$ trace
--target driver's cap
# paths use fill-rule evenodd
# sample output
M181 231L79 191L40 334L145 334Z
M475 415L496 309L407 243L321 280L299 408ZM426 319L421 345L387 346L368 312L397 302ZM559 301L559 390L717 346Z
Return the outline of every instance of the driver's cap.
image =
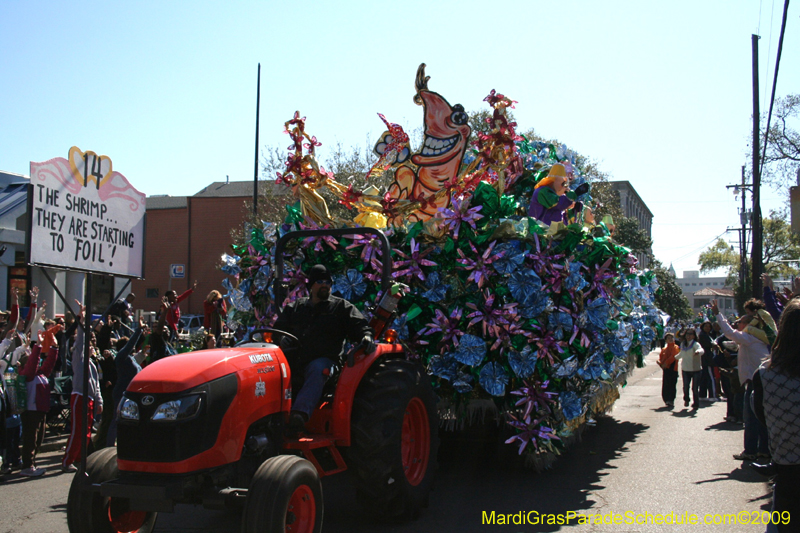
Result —
M325 266L321 264L314 265L309 271L307 286L309 288L316 282L320 280L325 280L332 281L332 278L328 270Z

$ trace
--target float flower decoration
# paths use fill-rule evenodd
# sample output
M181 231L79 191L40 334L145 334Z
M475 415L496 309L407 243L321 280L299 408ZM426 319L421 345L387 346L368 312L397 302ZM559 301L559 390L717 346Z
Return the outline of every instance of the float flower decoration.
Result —
M460 257L457 262L461 264L461 269L470 272L467 280L475 283L480 290L484 284L488 282L493 273L491 266L494 260L498 259L499 255L492 255L492 251L496 242L492 242L481 255L470 241L469 245L475 258L473 259L466 255L462 249L458 249L458 253Z
M502 330L509 325L511 317L516 314L514 310L517 305L516 303L503 305L497 308L494 307L496 296L486 291L484 293L484 302L482 306L471 302L465 305L474 311L465 318L470 319L468 323L468 327L478 324L480 324L484 338L489 337L499 338Z
M521 456L529 444L537 450L540 448L542 441L561 440L555 433L554 429L544 426L541 419L531 419L530 415L520 421L516 416L511 414L508 424L520 431L505 441L506 444L510 444L516 441L520 443L518 453Z
M425 258L433 251L433 247L420 252L418 243L412 237L410 247L410 253L407 254L400 250L396 249L393 251L404 260L396 261L394 266L396 270L393 276L396 279L410 279L416 277L424 282L426 278L422 268L424 266L437 266L436 263Z
M410 358L417 358L426 367L441 401L457 412L475 399L492 400L518 436L507 440L518 444L529 462L558 453L586 418L610 408L628 371L642 358L642 342L650 337L660 316L651 301L657 289L646 274L636 273L628 250L614 243L602 225L587 229L576 223L548 232L547 227L525 215L533 187L558 161L570 167L577 180L584 179L572 153L564 147L521 138L504 112L513 101L495 92L488 97L496 130L479 139L465 154L459 171L442 183L441 189L429 197L395 197L386 192L368 193L340 184L315 161L319 141L305 131L305 118L298 113L284 125L293 142L281 181L291 187L299 202L288 207L284 225L264 223L246 232L223 267L234 283L227 280L228 298L236 301L230 313L236 322L252 327L271 323L277 309L271 290L275 274L268 249L287 231L304 227L353 227L358 214L373 213L387 217L396 225L386 232L393 250L391 259L382 257L375 239L353 235L334 240L312 239L299 241L283 277L291 298L307 295L304 272L315 263L325 263L340 282L333 292L351 299L369 317L379 296L378 274L384 261L393 261L394 276L411 287L400 303L396 322ZM331 215L318 193L324 187L354 215L340 219ZM431 220L421 223L412 215L446 197L450 201L432 211ZM253 280L246 293L241 286L246 280ZM250 299L250 310L242 298Z
M431 318L431 322L427 324L420 332L421 335L428 336L439 333L442 337L438 344L442 353L446 347L451 344L457 348L459 345L459 339L464 333L459 326L463 312L462 308L456 307L448 314L438 308L434 310L435 315Z
M451 200L451 204L452 208L442 207L437 211L436 218L440 220L443 227L453 234L453 239L458 240L460 227L465 223L469 225L473 230L477 229L476 222L484 216L479 213L483 206L469 207L468 199L462 196L458 196Z

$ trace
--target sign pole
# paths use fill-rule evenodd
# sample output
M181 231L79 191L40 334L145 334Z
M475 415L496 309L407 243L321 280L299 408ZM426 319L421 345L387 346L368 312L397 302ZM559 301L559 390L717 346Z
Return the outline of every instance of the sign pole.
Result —
M83 390L83 394L81 399L83 411L83 416L81 418L81 454L80 471L84 476L84 481L88 483L88 477L86 474L86 465L88 446L88 441L87 437L88 429L88 401L90 367L91 345L92 319L92 273L86 273L86 291L84 299L84 304L86 308L84 319L84 331Z

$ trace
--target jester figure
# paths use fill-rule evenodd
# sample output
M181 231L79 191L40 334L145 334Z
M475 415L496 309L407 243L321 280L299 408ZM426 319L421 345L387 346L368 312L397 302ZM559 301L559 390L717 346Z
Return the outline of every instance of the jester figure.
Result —
M412 222L429 220L434 216L439 208L448 206L450 202L449 194L434 198L435 194L445 188L445 183L452 180L456 177L465 153L471 129L468 123L468 117L461 104L451 105L440 95L427 89L429 77L425 75L425 63L419 66L416 77L416 92L413 102L424 107L424 140L420 150L410 156L410 163L405 163L409 158L409 150L404 150L397 156L395 178L388 190L388 196L399 200L406 199L422 202L421 208L404 219ZM391 132L386 131L373 150L382 157L394 140Z

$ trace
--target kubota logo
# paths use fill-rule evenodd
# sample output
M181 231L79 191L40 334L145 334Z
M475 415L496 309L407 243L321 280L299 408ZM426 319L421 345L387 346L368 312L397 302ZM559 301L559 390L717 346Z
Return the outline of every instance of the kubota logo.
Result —
M250 355L249 358L251 364L255 364L267 362L272 362L273 360L272 356L268 354L259 354L255 355Z

